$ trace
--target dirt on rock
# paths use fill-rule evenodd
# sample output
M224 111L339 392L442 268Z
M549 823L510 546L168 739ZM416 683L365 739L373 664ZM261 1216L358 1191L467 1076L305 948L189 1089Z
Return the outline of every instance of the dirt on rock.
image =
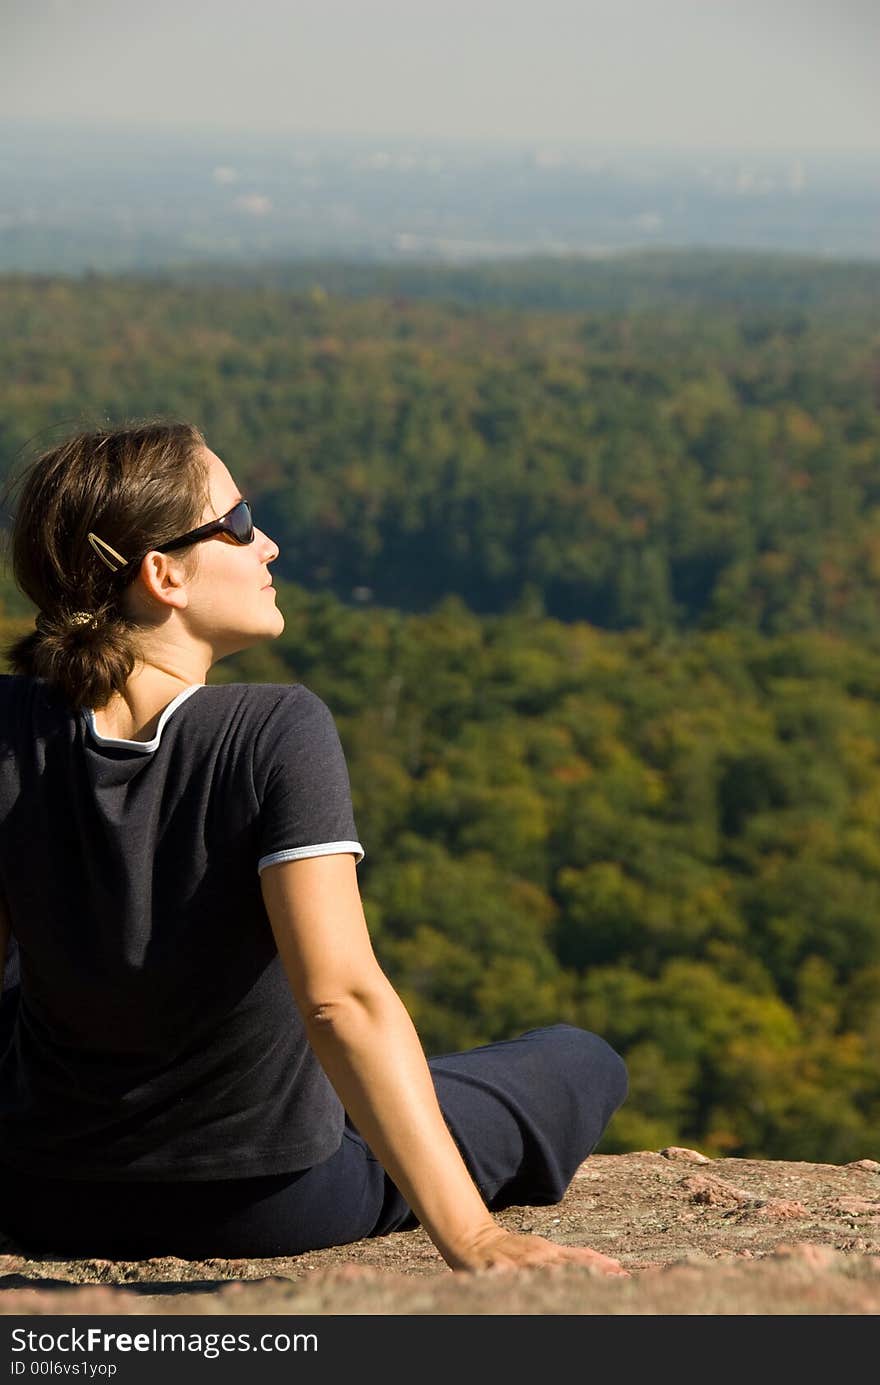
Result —
M630 1277L607 1277L590 1268L570 1265L509 1273L451 1273L421 1229L288 1258L188 1261L171 1256L133 1262L90 1259L26 1258L6 1239L0 1248L0 1313L7 1315L84 1314L329 1315L600 1315L874 1314L880 1311L880 1162L867 1158L842 1166L740 1159L709 1159L698 1151L672 1147L662 1151L591 1157L580 1167L563 1201L555 1206L513 1208L497 1215L500 1223L512 1230L532 1232L566 1245L589 1246L621 1261Z

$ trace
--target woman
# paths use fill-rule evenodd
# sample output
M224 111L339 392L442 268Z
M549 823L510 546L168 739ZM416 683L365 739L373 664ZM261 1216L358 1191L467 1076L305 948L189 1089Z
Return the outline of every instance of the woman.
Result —
M0 1063L0 1227L27 1252L126 1258L290 1255L422 1224L452 1269L509 1268L567 1261L625 1273L603 1254L501 1229L491 1209L558 1200L626 1094L624 1063L601 1038L565 1024L426 1062L411 1020L372 953L354 869L364 854L355 826L346 764L331 712L305 685L206 685L215 661L284 631L269 570L279 548L257 528L229 470L190 424L152 424L77 435L35 461L25 476L11 543L16 582L38 608L37 627L7 651L13 673L0 677L0 960L17 943L20 977L3 1000L7 1041Z

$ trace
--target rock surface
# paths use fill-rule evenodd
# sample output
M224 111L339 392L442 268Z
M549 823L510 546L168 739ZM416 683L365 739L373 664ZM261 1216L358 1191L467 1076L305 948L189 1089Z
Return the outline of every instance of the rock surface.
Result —
M7 1315L82 1314L548 1315L643 1314L709 1315L874 1314L880 1312L880 1162L867 1158L842 1166L774 1161L707 1158L698 1152L671 1147L665 1151L591 1157L580 1168L563 1202L553 1207L511 1208L497 1217L509 1229L536 1233L564 1244L587 1245L619 1260L630 1272L630 1278L607 1278L588 1268L569 1266L512 1273L451 1274L421 1229L287 1259L187 1261L172 1256L137 1262L24 1258L9 1241L1 1243L0 1312Z

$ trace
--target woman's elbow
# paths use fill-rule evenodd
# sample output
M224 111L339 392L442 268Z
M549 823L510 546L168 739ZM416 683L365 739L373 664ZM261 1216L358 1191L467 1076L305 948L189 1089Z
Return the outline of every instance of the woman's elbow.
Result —
M382 972L378 971L375 975L341 987L315 992L303 998L300 1007L306 1028L314 1032L341 1032L365 1019L378 1018L389 1003L401 1003L391 984Z

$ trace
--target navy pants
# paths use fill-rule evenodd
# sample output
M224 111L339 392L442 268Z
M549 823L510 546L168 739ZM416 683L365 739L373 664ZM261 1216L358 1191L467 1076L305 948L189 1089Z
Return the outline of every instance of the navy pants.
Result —
M33 1176L6 1167L0 1171L0 1229L26 1253L137 1259L170 1254L189 1259L294 1255L417 1226L416 1217L349 1120L339 1150L322 1163L298 1172L238 1179L174 1182L86 1182ZM600 1036L564 1023L463 1052L428 1059L444 1119L485 1202L494 1211L513 1205L552 1204L562 1198L579 1164L590 1154L628 1090L625 1063ZM0 1045L10 1020L0 1023Z

